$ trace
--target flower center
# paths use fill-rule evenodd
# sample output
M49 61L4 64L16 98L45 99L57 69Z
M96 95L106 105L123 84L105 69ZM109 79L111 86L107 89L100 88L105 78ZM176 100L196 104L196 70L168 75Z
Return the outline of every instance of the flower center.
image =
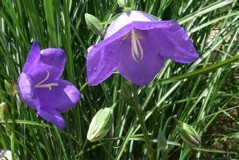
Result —
M144 52L143 53L143 49L140 42L140 38L141 39L143 38L139 36L135 30L136 29L133 29L129 32L131 33L126 34L123 38L123 40L125 40L129 38L131 38L131 53L132 57L135 61L139 63L139 60L142 60ZM129 37L130 36L132 37Z
M48 81L49 75L50 77L50 72L47 70L46 69L47 74L45 78L33 87L38 88L49 88L47 89L51 90L51 87L55 86L59 86L59 84L57 83L53 83L43 84L47 79Z

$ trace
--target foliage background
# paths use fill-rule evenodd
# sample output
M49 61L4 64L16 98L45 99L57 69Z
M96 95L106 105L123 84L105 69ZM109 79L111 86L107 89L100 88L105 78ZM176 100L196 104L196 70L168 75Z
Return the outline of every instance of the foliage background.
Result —
M107 160L114 159L147 159L144 142L144 138L134 111L121 98L125 91L123 87L126 83L134 94L132 98L140 105L145 116L145 122L155 150L155 159L227 159L238 158L239 148L238 140L239 134L238 84L239 36L239 4L238 0L129 0L130 6L138 10L144 11L162 19L176 19L189 33L200 55L199 59L193 64L184 65L167 60L162 70L150 84L144 87L136 87L130 84L116 73L103 83L95 87L89 87L86 83L86 74L85 67L87 48L101 39L87 28L84 18L85 13L92 14L104 22L122 11L115 0L0 0L0 102L7 102L9 113L7 122L1 119L0 130L0 149L12 151L17 159L103 159ZM4 79L14 86L25 61L33 39L38 39L42 48L56 47L65 49L67 57L67 62L63 77L75 84L82 94L82 100L69 112L64 114L67 124L67 129L61 131L37 117L35 111L24 105L19 98L9 95L4 85ZM114 123L108 135L100 142L90 143L86 138L88 127L92 118L100 108L109 107L116 104L114 111ZM180 120L194 127L202 138L202 150L192 149L183 143L178 134L174 119L175 115ZM160 140L165 136L167 140L167 148L160 150Z

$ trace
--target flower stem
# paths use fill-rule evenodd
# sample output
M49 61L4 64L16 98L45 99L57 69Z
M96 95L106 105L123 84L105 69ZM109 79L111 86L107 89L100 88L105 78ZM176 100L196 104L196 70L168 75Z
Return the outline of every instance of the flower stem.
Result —
M154 151L151 145L150 138L148 134L147 128L145 124L144 118L142 114L142 112L139 108L138 106L132 106L132 107L135 111L137 117L139 121L142 131L144 136L147 149L147 152L150 158L153 159L152 156L153 158L153 153Z
M134 98L135 99L130 99L134 101L134 103L129 103L130 105L134 110L138 119L144 136L147 149L147 153L149 157L149 159L154 159L154 151L151 145L150 139L145 122L143 112L139 105L139 99L137 91L135 87L136 86L133 86Z
M12 103L11 108L11 117L12 121L11 132L10 138L11 142L11 147L12 159L14 160L15 158L15 109L16 99L15 95L12 95L11 98L11 105Z

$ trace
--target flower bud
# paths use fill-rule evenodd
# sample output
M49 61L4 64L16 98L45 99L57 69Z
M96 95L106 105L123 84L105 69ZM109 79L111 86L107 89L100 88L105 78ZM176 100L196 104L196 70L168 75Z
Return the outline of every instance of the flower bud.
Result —
M6 91L10 96L13 90L13 88L11 84L6 80L4 80L4 83Z
M0 160L12 160L12 152L9 150L0 150Z
M0 119L2 119L6 121L8 120L8 109L6 103L2 102L0 105Z
M9 95L16 95L18 91L16 84L11 84L6 80L4 80L5 87L6 91Z
M97 18L92 15L91 15L87 13L85 15L85 19L86 23L90 30L94 32L94 33L103 37L104 35L104 26L102 22Z
M111 128L113 121L113 109L111 108L103 108L105 109L100 109L93 118L90 124L89 129L87 135L87 139L92 142L101 140L108 132Z
M127 3L126 0L117 0L117 2L120 8L121 7L123 8L126 7Z
M193 148L196 147L200 147L201 143L201 138L195 130L189 125L185 123L181 122L177 120L177 128L180 136L184 142L188 145Z

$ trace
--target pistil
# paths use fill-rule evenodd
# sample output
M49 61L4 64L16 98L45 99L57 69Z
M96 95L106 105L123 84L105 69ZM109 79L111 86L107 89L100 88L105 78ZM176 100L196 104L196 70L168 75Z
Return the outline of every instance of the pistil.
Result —
M59 84L58 83L54 83L42 84L49 79L50 74L48 70L46 70L47 74L45 78L33 87L38 88L49 88L47 89L51 90L51 87L55 86L59 86Z

